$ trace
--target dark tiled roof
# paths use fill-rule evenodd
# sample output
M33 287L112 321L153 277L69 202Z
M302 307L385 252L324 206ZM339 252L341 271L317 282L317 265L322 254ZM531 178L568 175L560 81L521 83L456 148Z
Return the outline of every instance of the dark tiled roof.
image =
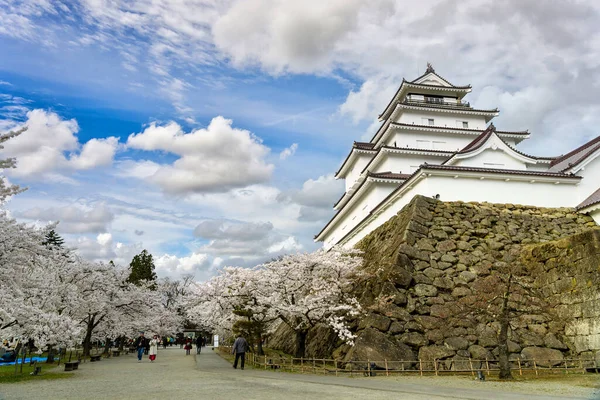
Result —
M368 171L367 176L377 178L390 179L394 179L405 180L411 177L413 175L409 174L393 173L390 171L386 172L376 173L369 172Z
M410 127L429 128L436 130L436 129L443 130L449 130L464 131L477 132L481 133L483 131L479 129L460 128L435 126L429 125L411 124L392 122L390 123L393 125ZM496 130L496 134L519 135L529 135L529 131L500 131Z
M369 150L373 149L375 145L374 143L366 142L358 142L356 141L353 143L353 147L358 149L365 150Z
M600 188L599 188L580 204L576 207L579 210L596 204L600 203Z
M488 128L485 130L464 148L454 154L442 163L444 166L455 154L463 154L477 149L487 142L487 141L493 133L498 133L495 128L494 124L490 124ZM554 160L554 157L538 157L529 155L518 150L511 146L499 136L497 136L503 143L513 151L519 154L532 159L541 160L548 160L546 161Z
M335 176L337 176L344 167L348 161L354 149L370 151L377 151L373 148L375 144L363 142L356 142L356 140L353 144L352 150L350 152L343 162L341 166L336 173Z
M470 88L470 84L469 86L455 86L452 84L447 80L438 74L437 74L433 68L428 67L424 74L423 74L412 81L408 82L412 84L418 84L415 82L431 73L433 74L449 85L454 88L462 88L466 87Z
M445 165L422 165L420 169L446 170L451 171L464 172L497 173L513 175L531 176L550 177L573 179L582 179L582 177L574 175L565 174L561 172L551 172L537 171L521 170L499 169L472 167L451 166Z
M458 152L459 154L464 153L475 150L482 146L489 138L495 131L495 128L493 124L490 124L488 128L482 132L479 136Z
M469 107L448 106L431 103L425 103L427 104L420 103L416 103L408 101L404 101L399 103L400 104L413 107L443 109L472 112L496 113L500 111L497 108L488 110L476 109Z
M600 148L600 136L599 136L566 154L560 157L557 157L551 164L550 169L554 171L563 171L582 162Z

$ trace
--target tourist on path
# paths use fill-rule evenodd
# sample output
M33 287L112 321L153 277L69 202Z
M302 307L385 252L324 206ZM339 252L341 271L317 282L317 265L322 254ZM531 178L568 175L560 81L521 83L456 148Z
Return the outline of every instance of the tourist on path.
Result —
M238 360L241 358L241 369L244 370L245 357L245 353L248 348L248 344L247 342L240 333L234 342L232 350L232 354L235 354L235 358L233 366L234 369L237 369Z
M137 351L138 361L139 362L141 362L142 358L146 345L146 340L144 336L144 333L140 333L140 336L136 339L135 346Z
M203 347L204 341L202 336L198 336L198 339L197 337L196 342L197 354L200 354L201 350L202 345Z
M192 344L191 340L187 340L185 344L186 355L190 355L190 351L192 348Z
M152 363L156 358L159 341L157 335L154 335L153 339L150 340L149 358Z

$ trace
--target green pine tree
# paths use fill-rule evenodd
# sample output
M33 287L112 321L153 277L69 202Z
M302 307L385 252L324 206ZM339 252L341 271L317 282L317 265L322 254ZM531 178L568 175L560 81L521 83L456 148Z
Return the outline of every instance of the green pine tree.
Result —
M42 243L44 245L48 247L64 248L63 247L64 243L64 239L59 235L58 235L54 229L52 229L46 234L45 239Z
M154 271L155 267L152 255L146 250L143 250L142 252L134 257L130 264L130 272L127 282L133 283L137 285L144 281L150 281L154 282L158 279Z

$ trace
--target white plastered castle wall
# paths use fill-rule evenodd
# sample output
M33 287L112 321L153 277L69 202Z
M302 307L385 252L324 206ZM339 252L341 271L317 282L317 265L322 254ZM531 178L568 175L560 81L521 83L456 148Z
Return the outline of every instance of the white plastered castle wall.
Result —
M523 162L515 158L498 148L494 150L488 147L475 157L466 158L457 160L453 165L457 166L466 167L491 168L498 169L521 170L526 170L526 164Z
M468 129L478 129L483 130L487 128L487 124L484 116L465 114L442 112L435 111L430 109L426 111L404 110L394 122L419 125L429 125L428 119L433 119L433 125L440 127L448 127L453 128L462 127L462 122L468 122Z
M600 187L600 149L598 152L597 157L586 163L582 163L582 168L575 171L576 175L584 177L578 186L574 197L578 198L578 205L586 199Z
M351 166L349 170L346 175L345 180L346 192L350 189L356 181L364 168L372 158L375 153L359 153L358 156Z
M376 165L371 164L369 168L370 172L385 172L389 171L396 173L410 174L417 170L421 164L426 162L430 164L439 164L445 159L442 157L429 157L421 155L389 152L386 152L379 163L378 161Z
M359 196L356 195L351 201L352 203L345 206L337 217L337 221L333 222L323 240L325 249L329 249L331 247L367 216L369 212L396 188L398 184L386 183L369 182L367 190Z

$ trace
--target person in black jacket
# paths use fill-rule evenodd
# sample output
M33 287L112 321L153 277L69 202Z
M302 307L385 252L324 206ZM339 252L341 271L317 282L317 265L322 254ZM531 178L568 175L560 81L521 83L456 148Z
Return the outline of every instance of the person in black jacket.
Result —
M146 342L147 342L146 338L144 337L144 333L140 333L140 336L136 339L135 343L136 351L137 349L138 362L141 362L146 346Z
M199 355L201 351L201 347L204 345L204 341L202 336L198 336L196 340L197 355L198 353Z

